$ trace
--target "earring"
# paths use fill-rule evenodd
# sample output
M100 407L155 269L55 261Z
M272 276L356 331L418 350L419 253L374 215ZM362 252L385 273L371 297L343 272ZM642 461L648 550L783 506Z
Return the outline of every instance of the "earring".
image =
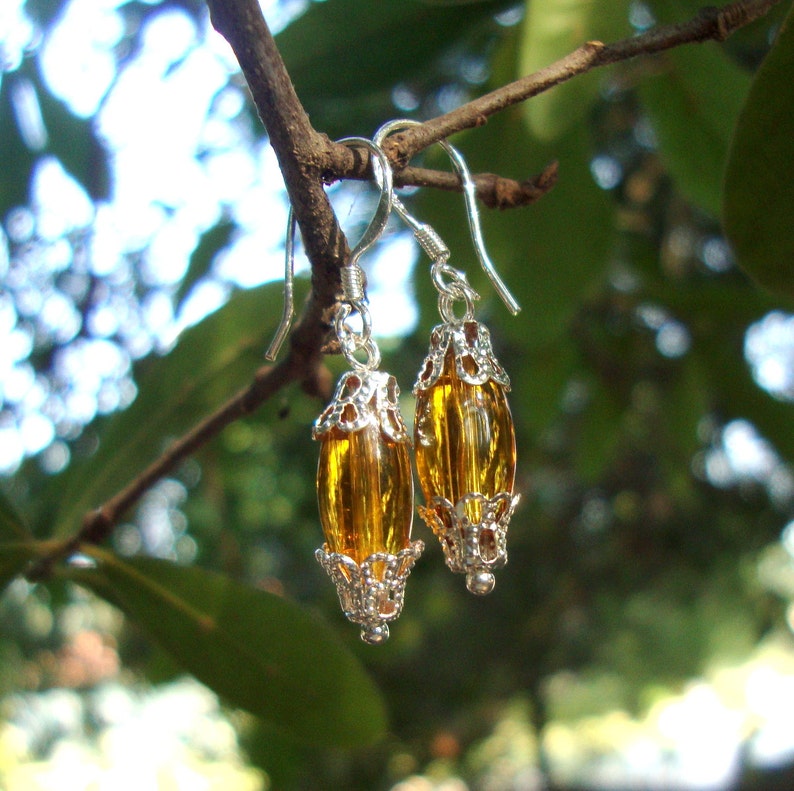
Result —
M381 354L371 334L371 319L366 299L364 273L356 261L377 240L385 228L392 206L392 173L384 153L368 139L354 137L338 141L347 145L365 147L371 152L375 177L381 192L375 216L341 271L342 297L335 319L335 330L342 352L353 369L340 378L332 400L316 421L311 435L321 443L317 475L318 506L326 544L314 554L335 584L342 609L349 620L361 626L361 638L372 645L384 642L390 636L388 623L396 619L402 610L406 579L425 546L421 540L411 541L413 514L413 483L409 452L410 438L399 408L399 389L394 377L378 369ZM285 288L285 308L282 326L267 353L274 356L292 317L291 288ZM286 281L291 279L294 221L291 213L288 226ZM354 329L349 320L356 316L360 329Z
M510 388L509 379L493 352L487 328L475 320L473 303L480 297L467 281L464 273L448 265L450 251L433 228L414 219L396 196L392 197L394 208L412 229L421 246L432 259L431 275L438 294L438 306L443 322L431 332L429 350L412 391L416 396L414 443L417 474L426 504L418 512L440 541L447 565L453 572L465 574L468 591L482 596L494 588L494 571L507 563L506 537L509 521L521 496L514 493L516 446L513 422L506 395ZM471 233L480 263L509 310L515 315L521 309L495 270L485 250L476 203L476 188L463 156L446 141L440 141L462 181ZM388 134L418 122L399 119L380 127L373 140L379 147ZM455 303L463 303L463 316L455 316Z

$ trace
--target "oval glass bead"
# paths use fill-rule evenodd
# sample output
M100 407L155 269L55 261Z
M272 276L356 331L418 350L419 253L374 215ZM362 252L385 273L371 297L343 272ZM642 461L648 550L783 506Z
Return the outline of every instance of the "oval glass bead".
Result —
M378 423L371 423L358 430L345 431L335 426L322 436L317 476L317 486L320 518L329 551L347 555L360 564L375 553L396 554L409 546L413 512L413 483L407 443L394 440L386 435Z
M409 546L413 515L413 482L409 453L410 440L399 409L399 390L395 378L380 371L349 372L341 378L332 401L316 423L313 434L321 443L317 477L318 501L321 521L329 553L344 554L361 566L372 554L383 553L396 555Z
M435 498L444 498L455 506L468 495L478 493L489 499L500 493L513 493L516 464L516 449L514 425L503 385L491 378L480 384L468 383L460 377L454 349L448 348L444 355L442 371L432 384L417 390L416 413L414 436L418 478L427 504ZM469 497L461 504L469 522L476 524L482 520L482 499ZM468 362L463 358L464 371Z

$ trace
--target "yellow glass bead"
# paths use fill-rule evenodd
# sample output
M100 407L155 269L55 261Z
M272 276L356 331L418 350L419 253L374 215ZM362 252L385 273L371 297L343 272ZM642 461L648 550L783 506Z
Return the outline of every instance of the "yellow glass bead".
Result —
M471 384L460 378L453 348L445 352L441 373L432 384L417 391L415 430L415 452L418 477L426 502L430 503L435 498L444 498L454 505L469 493L478 493L489 499L502 492L513 493L516 464L516 450L514 426L504 387L498 382L490 378L481 384ZM464 502L465 515L471 523L479 523L483 519L481 499L471 498Z
M410 544L413 507L413 484L407 443L395 441L384 434L379 424L372 423L358 430L348 432L335 427L321 437L322 444L318 466L317 483L320 517L329 551L347 555L360 564L372 554L385 552L395 555Z
M339 382L334 399L315 424L314 435L321 443L317 480L319 510L328 552L346 555L360 565L376 552L396 555L409 546L413 517L413 481L409 453L410 440L399 410L399 391L394 377L379 371L348 372ZM377 578L382 577L384 566L380 564L375 567Z
M402 609L406 580L423 549L423 542L410 540L413 515L413 483L409 454L410 439L399 409L399 389L393 376L376 370L363 369L347 373L340 379L333 399L315 423L312 435L321 442L317 479L319 509L326 541L324 547L316 551L315 556L335 584L342 609L348 619L360 625L362 639L369 644L381 644L389 635L388 623L398 617Z

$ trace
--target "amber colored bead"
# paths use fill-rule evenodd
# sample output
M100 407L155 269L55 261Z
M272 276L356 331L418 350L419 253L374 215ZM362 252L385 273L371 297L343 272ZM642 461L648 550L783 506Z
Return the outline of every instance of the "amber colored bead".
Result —
M454 351L450 347L445 354L442 371L433 383L417 391L416 414L414 437L418 477L426 503L437 497L448 499L454 506L468 493L479 493L490 499L500 492L513 493L516 464L516 448L514 426L504 387L491 378L480 384L471 384L462 380L457 371ZM475 499L465 503L465 516L474 524L482 520L482 504Z
M409 545L413 514L413 486L408 443L393 440L384 433L378 424L371 423L356 431L345 431L335 426L322 435L317 477L317 485L320 517L329 551L347 555L360 564L374 553L396 554Z

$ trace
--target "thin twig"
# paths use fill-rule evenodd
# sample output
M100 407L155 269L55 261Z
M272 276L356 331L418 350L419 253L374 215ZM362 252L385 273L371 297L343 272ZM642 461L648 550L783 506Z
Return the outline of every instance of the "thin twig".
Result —
M538 174L524 181L519 181L490 173L483 173L473 176L479 198L487 208L507 209L530 205L539 200L553 188L557 181L558 171L558 163L554 160ZM454 172L432 170L408 166L395 176L395 186L407 186L426 187L449 191L461 192L460 178Z
M520 181L490 173L481 173L472 176L475 184L478 198L487 208L507 209L530 205L538 201L553 188L557 181L558 171L558 163L554 160L539 173L528 179ZM394 175L394 183L395 187L424 187L453 192L462 192L462 186L459 176L452 172L408 166ZM366 180L369 176L356 174L350 177L351 180ZM326 173L329 183L337 180Z

